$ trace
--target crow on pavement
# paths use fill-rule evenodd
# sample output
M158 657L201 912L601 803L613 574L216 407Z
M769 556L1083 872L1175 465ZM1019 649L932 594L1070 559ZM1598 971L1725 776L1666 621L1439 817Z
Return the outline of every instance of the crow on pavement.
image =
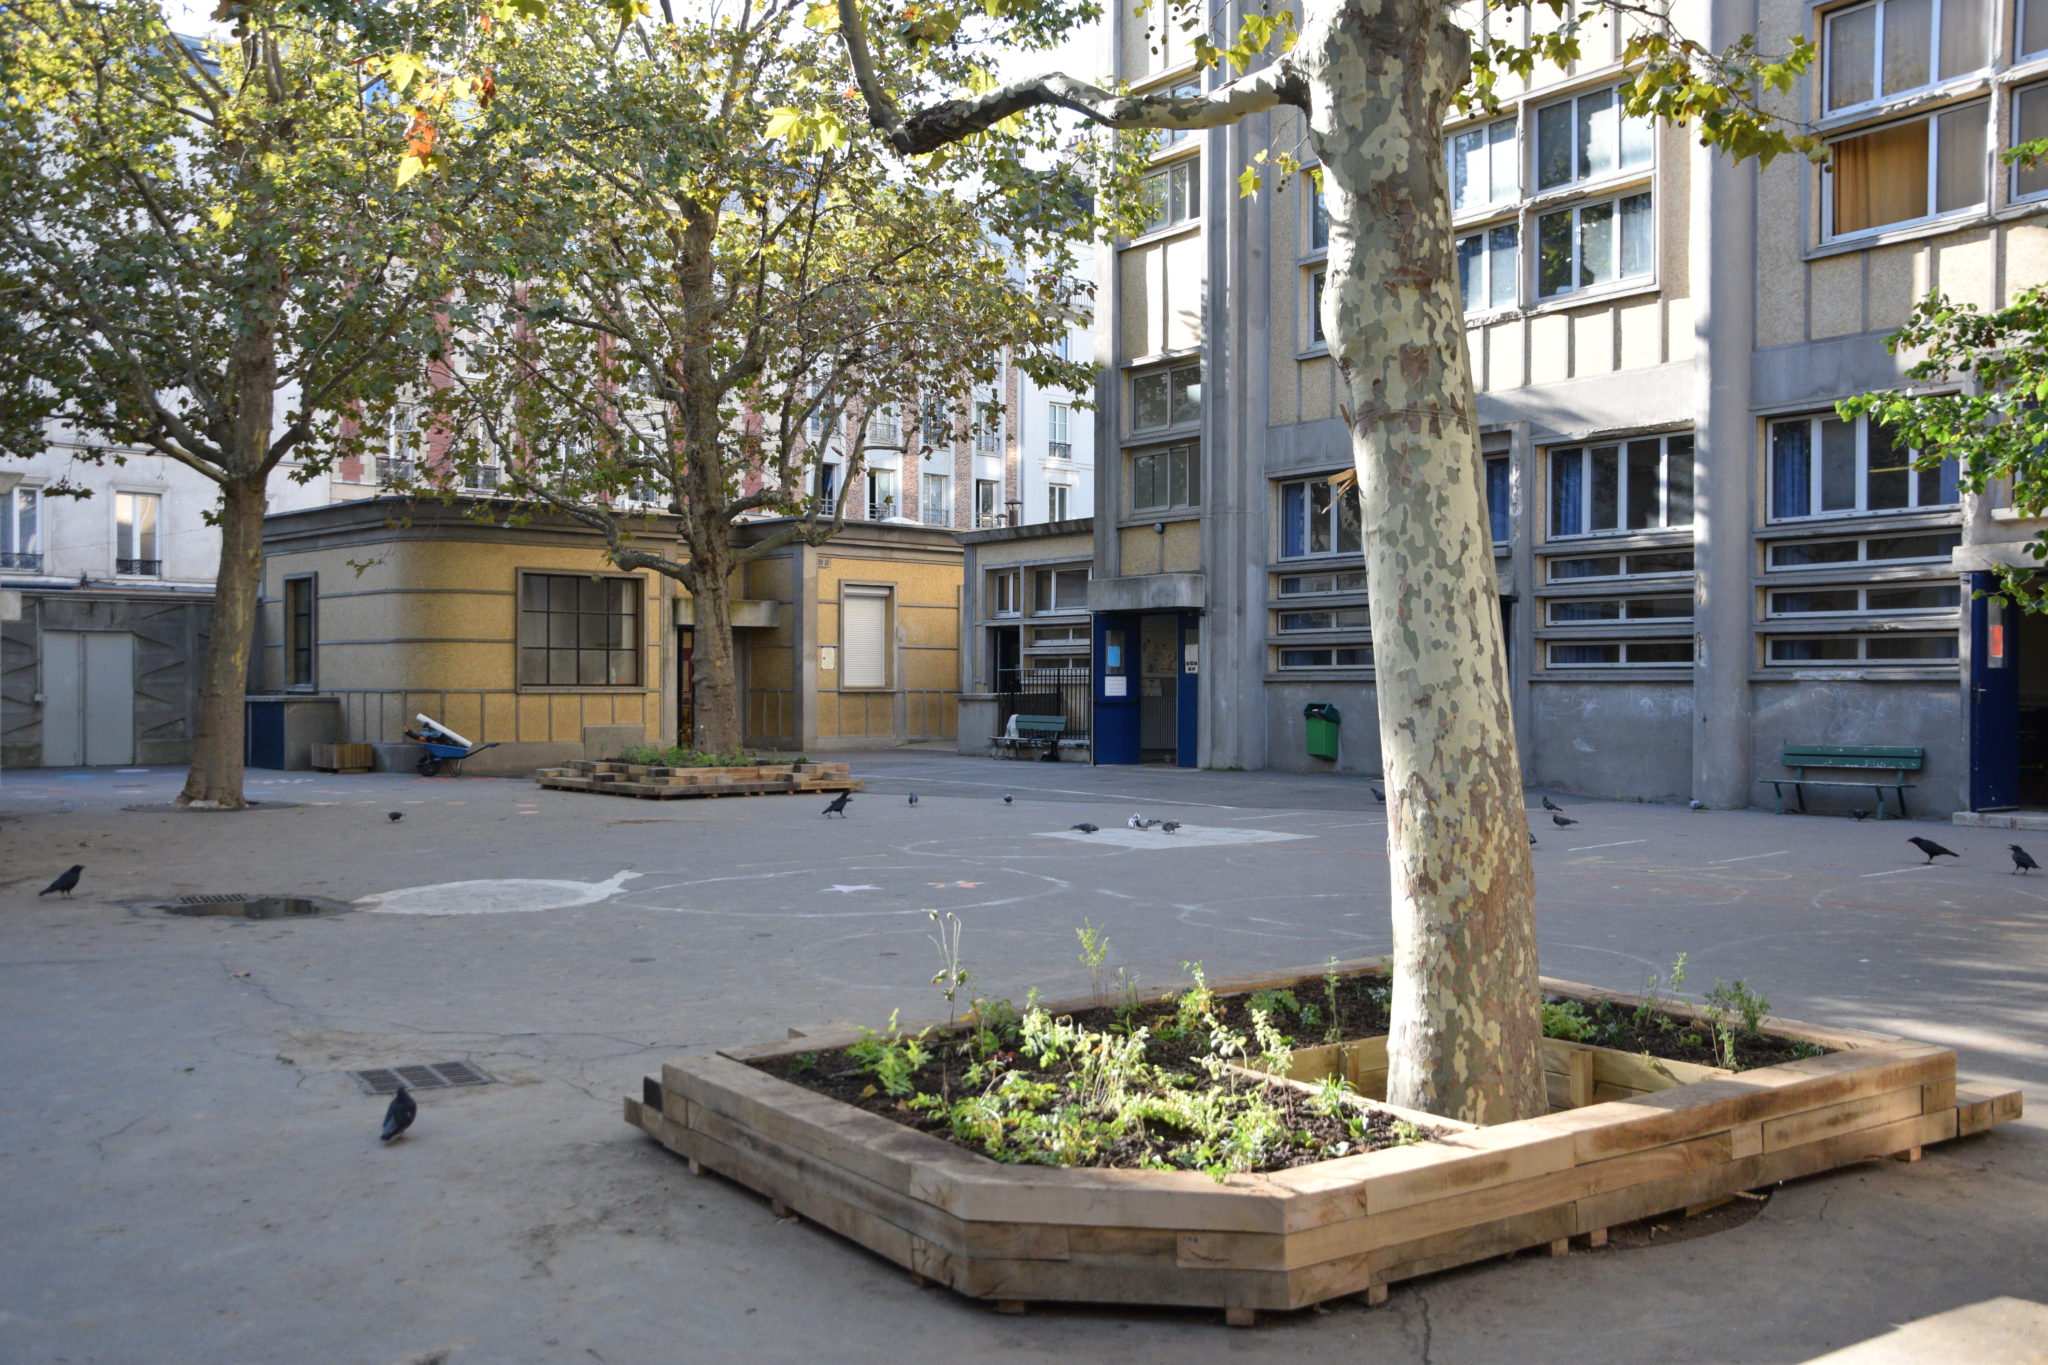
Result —
M2008 845L2013 860L2015 873L2022 873L2031 869L2037 869L2040 865L2022 848L2016 844Z
M1929 839L1918 836L1912 836L1907 840L1927 855L1927 864L1932 864L1936 856L1960 857L1955 852Z
M839 793L822 813L828 817L836 812L845 818L847 808L853 793L850 791Z
M388 821L395 823L403 819L403 813L398 811L393 811L388 813Z
M1554 824L1561 828L1577 824L1579 820L1559 814L1553 814L1552 819Z
M1013 804L1013 796L1006 792L1002 798L1003 804Z
M406 1089L402 1087L397 1090L385 1115L380 1140L388 1142L405 1132L416 1118L417 1105Z
M83 865L73 865L58 877L38 895L47 895L53 892L60 892L68 898L72 890L77 886L83 869Z

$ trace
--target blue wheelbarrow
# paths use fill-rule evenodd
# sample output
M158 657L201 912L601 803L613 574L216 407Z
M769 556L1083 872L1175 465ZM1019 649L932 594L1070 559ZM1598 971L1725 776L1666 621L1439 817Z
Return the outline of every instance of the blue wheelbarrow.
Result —
M445 763L459 764L463 760L487 749L498 746L496 742L477 745L421 713L415 717L420 730L406 729L402 732L407 739L421 744L428 750L417 761L416 770L424 778L438 775Z

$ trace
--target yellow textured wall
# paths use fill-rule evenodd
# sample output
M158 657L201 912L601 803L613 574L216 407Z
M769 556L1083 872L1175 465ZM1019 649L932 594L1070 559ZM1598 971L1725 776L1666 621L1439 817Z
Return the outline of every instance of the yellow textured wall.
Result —
M1199 571L1201 567L1201 522L1195 519L1164 523L1164 535L1154 531L1151 524L1119 530L1123 574L1129 575Z
M962 560L892 559L828 544L816 569L816 646L840 644L840 593L846 583L890 585L894 641L889 687L843 692L839 689L840 669L817 672L817 735L822 739L897 738L897 693L958 690L959 601L963 578ZM952 708L925 708L920 716L946 716L944 733L950 733ZM913 724L913 733L936 734L928 722L922 729Z
M1093 557L1093 538L1091 533L1080 532L1056 536L989 542L978 545L975 550L979 568L982 572L1014 564L1085 563Z

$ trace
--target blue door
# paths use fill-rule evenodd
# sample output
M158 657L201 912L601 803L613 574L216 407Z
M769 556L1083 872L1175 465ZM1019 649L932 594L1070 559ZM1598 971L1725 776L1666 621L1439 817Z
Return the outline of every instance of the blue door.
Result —
M2009 809L2019 805L2020 753L2018 675L2016 663L2016 612L1996 597L1977 595L1970 602L1971 656L1969 710L1970 767L1970 807L1975 810ZM1996 575L1976 572L1968 577L1972 593L1981 594L1997 588Z
M1200 650L1199 645L1199 615L1183 612L1179 618L1180 642L1177 705L1178 766L1191 768L1197 765Z
M1094 714L1092 720L1092 760L1096 765L1135 764L1140 761L1140 718L1137 679L1137 619L1129 613L1099 613L1094 618Z

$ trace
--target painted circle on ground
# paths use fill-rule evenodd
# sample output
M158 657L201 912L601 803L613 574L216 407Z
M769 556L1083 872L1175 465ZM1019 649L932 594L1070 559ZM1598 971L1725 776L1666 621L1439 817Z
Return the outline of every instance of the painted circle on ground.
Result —
M548 879L501 879L461 881L399 889L357 899L355 906L376 913L438 916L519 913L578 907L603 901L616 894L627 881L641 875L628 869L601 883Z

